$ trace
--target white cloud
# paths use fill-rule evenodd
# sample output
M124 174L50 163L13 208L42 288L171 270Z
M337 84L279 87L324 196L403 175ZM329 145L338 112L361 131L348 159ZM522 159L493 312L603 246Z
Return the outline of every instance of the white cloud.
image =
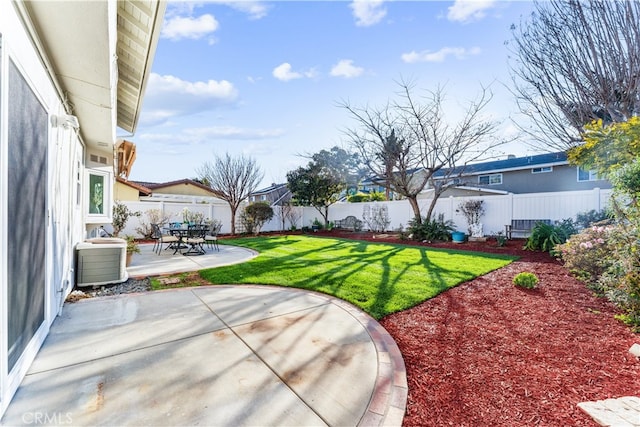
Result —
M353 60L349 60L343 59L333 66L330 72L330 76L338 77L351 78L359 76L363 74L364 68L353 65Z
M249 18L255 20L260 19L267 15L267 12L269 8L264 2L258 1L245 0L241 1L234 1L216 0L215 3L224 4L232 8L240 11L249 15Z
M188 139L206 140L219 139L248 140L265 139L277 137L283 135L284 131L281 129L248 129L231 126L214 126L210 127L185 129L183 133Z
M479 47L475 47L468 49L457 47L444 47L438 51L432 52L427 50L419 52L414 51L407 53L401 55L402 60L407 63L430 62L444 62L448 57L452 56L459 60L463 60L472 55L477 55L481 53L481 49Z
M252 155L261 154L273 154L274 142L286 132L281 129L262 129L240 128L232 126L213 126L211 127L188 127L172 132L155 133L151 132L139 132L136 136L137 140L146 146L153 145L153 154L174 155L193 154L196 146L202 154L206 154L202 147L213 146L220 148L223 143L234 149L238 149L242 147L252 147ZM264 146L262 150L254 150L260 146Z
M447 18L451 21L464 22L469 22L479 20L486 16L486 10L490 9L496 6L496 0L455 0L454 4L448 8Z
M282 81L287 81L304 77L301 73L292 71L292 66L288 63L284 63L274 68L272 73L274 77Z
M304 72L294 71L293 72L291 64L285 62L278 66L273 69L272 74L276 79L283 81L288 81L305 77L310 78L317 77L318 74L316 70L312 68Z
M160 75L153 72L149 78L145 99L144 112L141 118L146 125L163 123L175 116L182 116L217 108L234 103L238 96L237 90L231 82L224 80L218 81L212 80L191 82L169 75Z
M165 21L161 33L161 37L175 41L182 39L200 39L210 35L216 31L219 25L215 17L209 14L205 14L196 18L175 16Z
M383 0L354 0L350 5L354 16L356 19L356 26L370 26L379 23L386 15L387 11L383 6Z

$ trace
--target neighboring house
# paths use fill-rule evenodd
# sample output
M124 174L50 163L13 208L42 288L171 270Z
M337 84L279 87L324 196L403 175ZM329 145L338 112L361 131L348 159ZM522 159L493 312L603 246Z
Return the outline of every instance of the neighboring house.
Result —
M252 192L248 200L250 203L257 202L268 202L272 206L280 206L285 205L292 199L292 192L288 189L287 184L277 184L273 183L268 187Z
M461 168L453 174L459 182L458 188L465 188L478 191L487 190L498 193L503 192L518 194L567 191L590 190L596 188L607 189L611 188L611 183L606 180L599 178L595 172L586 170L570 165L565 152L559 152L519 157L512 156L508 159L471 164ZM444 172L436 174L436 178L443 176Z
M154 196L158 194L167 195L190 196L213 197L218 197L219 193L207 186L191 179L181 179L183 180L169 181L171 182L158 183L135 181L131 181L132 183L151 190Z
M114 200L119 201L139 201L141 197L149 196L152 194L152 190L139 184L125 179L121 177L116 177L116 181L114 189Z
M559 152L519 157L511 156L506 159L471 164L451 170L442 170L433 175L435 180L448 176L457 184L445 191L444 196L466 196L500 194L515 194L590 190L595 188L608 189L612 187L609 181L599 178L595 172L586 170L570 165L564 152ZM361 191L384 191L384 187L371 178L362 182ZM429 197L429 193L433 190L427 185L423 191L424 196ZM420 168L411 172L420 175L425 170Z
M69 1L33 1L16 0L0 2L0 335L0 417L3 414L45 339L54 320L76 281L75 249L97 225L111 224L115 175L118 168L115 152L117 127L128 133L135 133L145 89L161 28L165 7L165 2L143 2L127 0Z

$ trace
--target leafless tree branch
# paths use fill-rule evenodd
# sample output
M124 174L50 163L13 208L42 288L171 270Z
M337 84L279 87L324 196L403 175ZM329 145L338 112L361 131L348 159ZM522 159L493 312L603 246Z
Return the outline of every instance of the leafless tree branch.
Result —
M594 120L601 119L607 123L624 121L640 113L640 2L613 0L548 0L535 2L536 12L518 26L512 26L513 37L512 48L514 55L511 66L517 101L522 113L530 118L532 126L519 126L536 140L535 146L562 151L580 144L584 125Z
M404 197L410 202L417 222L422 222L417 196L429 183L435 193L426 216L429 220L438 197L456 181L452 179L435 179L438 172L446 178L453 174L462 174L464 165L478 159L492 149L506 142L494 137L498 123L483 117L482 113L493 96L488 89L482 88L479 96L467 105L464 116L459 122L452 124L446 120L444 112L444 90L440 87L432 91L427 91L423 98L418 99L415 94L415 84L401 80L397 99L380 108L354 106L346 101L339 105L347 110L358 124L357 128L348 129L344 133L359 153L379 184Z
M263 173L256 163L254 159L241 155L234 158L227 153L223 156L216 156L213 162L205 162L196 172L201 181L205 183L218 193L220 197L228 203L231 209L231 233L235 235L235 221L236 213L241 203L248 198L251 193L255 191L263 178Z

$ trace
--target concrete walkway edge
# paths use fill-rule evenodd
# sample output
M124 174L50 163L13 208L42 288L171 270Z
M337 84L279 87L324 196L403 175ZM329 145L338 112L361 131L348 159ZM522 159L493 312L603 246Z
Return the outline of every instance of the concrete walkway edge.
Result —
M374 319L364 312L352 305L340 299L322 293L303 291L318 294L330 299L333 303L346 311L364 327L370 336L376 348L378 360L378 374L374 390L366 412L358 425L363 426L401 426L405 414L408 390L405 364L401 353L393 337Z

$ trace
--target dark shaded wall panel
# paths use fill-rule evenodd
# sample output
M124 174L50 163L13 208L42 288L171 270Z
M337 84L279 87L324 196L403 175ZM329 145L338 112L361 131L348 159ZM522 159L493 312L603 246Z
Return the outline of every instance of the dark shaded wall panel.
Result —
M11 370L44 320L45 310L46 249L46 219L48 121L47 113L15 65L10 61L8 77L8 177L7 253L8 267L8 328L9 370Z

